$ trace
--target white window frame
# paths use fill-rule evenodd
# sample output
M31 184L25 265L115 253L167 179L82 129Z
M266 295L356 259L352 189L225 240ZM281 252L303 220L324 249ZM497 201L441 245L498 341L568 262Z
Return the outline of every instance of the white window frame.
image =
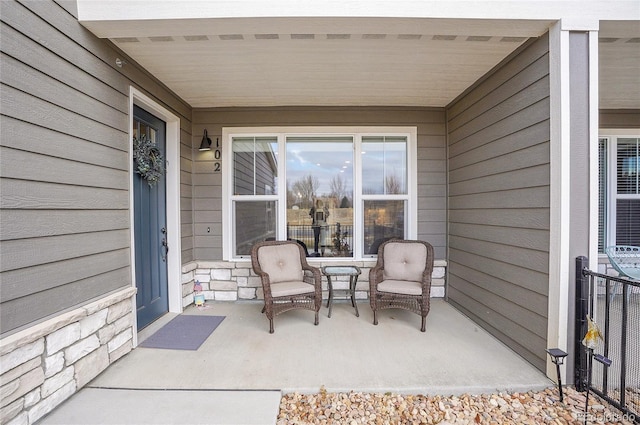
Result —
M618 195L617 190L617 151L618 139L623 138L640 138L640 128L638 129L613 129L601 130L599 133L599 138L606 139L607 149L607 157L605 161L607 165L607 181L605 198L607 215L605 223L606 228L604 246L609 246L616 245L616 228L617 224L616 219L616 207L618 199L640 199L640 194L636 195L627 195L629 194Z
M237 261L250 260L245 256L233 256L235 234L233 208L234 197L231 186L233 169L232 138L237 137L276 137L278 141L278 180L277 195L242 196L242 200L275 200L277 211L277 237L280 241L286 238L286 209L279 206L286 204L286 137L295 136L330 136L343 135L354 136L354 229L359 229L359 237L354 240L355 249L354 256L348 258L310 257L308 261L355 261L371 258L362 254L363 209L365 197L360 195L362 185L361 178L362 169L361 146L363 136L405 136L407 140L407 195L394 195L394 199L406 199L407 203L405 239L415 239L417 235L417 126L283 126L281 127L223 127L222 132L222 161L223 165L222 182L222 219L223 229L230 229L223 232L223 260L228 261ZM378 199L380 195L367 195L366 199ZM390 196L383 196L385 200Z

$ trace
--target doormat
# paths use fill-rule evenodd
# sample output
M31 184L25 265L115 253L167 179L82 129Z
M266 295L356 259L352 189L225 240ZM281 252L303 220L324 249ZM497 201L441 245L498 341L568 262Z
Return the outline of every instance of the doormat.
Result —
M172 320L157 331L141 343L139 347L181 350L197 350L225 318L225 316L216 316L178 315Z

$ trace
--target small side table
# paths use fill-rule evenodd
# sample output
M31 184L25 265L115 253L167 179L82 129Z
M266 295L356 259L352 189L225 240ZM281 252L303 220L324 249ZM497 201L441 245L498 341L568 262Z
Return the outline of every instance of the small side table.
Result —
M349 285L348 294L350 294L352 305L355 309L357 318L359 315L358 308L355 299L355 293L358 276L361 274L360 268L356 266L325 266L321 268L322 272L327 278L329 294L329 298L326 306L329 308L328 317L331 317L333 298L333 288L332 277L341 276L349 276Z

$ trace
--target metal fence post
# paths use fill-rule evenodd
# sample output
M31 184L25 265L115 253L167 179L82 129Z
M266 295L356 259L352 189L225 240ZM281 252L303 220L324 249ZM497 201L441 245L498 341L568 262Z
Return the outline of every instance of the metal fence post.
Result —
M586 388L587 382L588 357L586 348L582 344L582 337L586 334L588 325L586 317L589 312L589 281L588 276L584 275L583 270L588 269L588 257L580 256L576 258L575 278L576 282L575 291L576 294L575 299L575 311L574 344L575 358L574 377L576 389L583 392Z

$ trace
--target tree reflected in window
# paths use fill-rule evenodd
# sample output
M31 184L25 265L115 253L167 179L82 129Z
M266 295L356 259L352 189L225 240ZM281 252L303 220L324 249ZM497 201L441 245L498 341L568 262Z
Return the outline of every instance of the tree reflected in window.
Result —
M363 137L362 146L362 153L363 194L407 194L407 157L406 152L407 148L406 137L395 137L382 136L378 137Z
M352 204L354 174L353 167L353 156L354 142L352 136L314 136L312 137L287 137L286 142L287 159L286 164L287 186L287 238L304 242L308 248L311 256L334 257L351 257L353 253L353 233L354 213Z

